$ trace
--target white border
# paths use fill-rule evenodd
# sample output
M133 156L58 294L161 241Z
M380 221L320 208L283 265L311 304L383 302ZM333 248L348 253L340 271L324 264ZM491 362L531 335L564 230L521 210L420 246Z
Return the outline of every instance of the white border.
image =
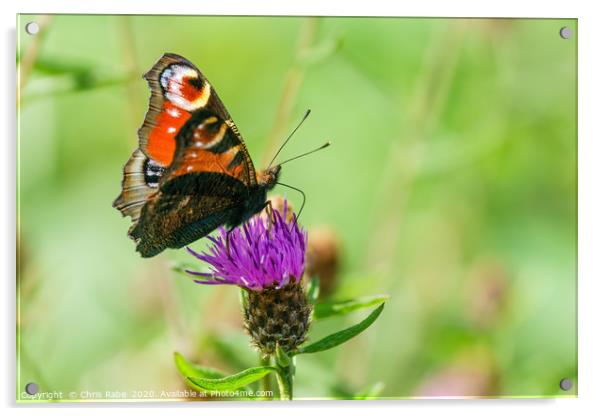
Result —
M510 412L553 415L590 414L602 410L601 374L602 340L600 323L602 299L602 269L597 261L601 248L597 242L601 234L602 200L598 178L602 178L601 126L600 89L602 23L594 1L549 1L536 3L523 0L506 0L493 3L469 0L402 2L395 3L391 0L373 0L354 3L347 1L283 0L260 1L238 0L171 0L167 1L141 0L106 0L94 2L59 0L49 1L2 1L0 17L3 26L1 91L3 95L0 124L5 132L2 139L2 182L3 200L0 219L3 232L0 263L4 266L4 316L2 320L2 358L4 362L0 383L3 405L10 408L7 413L38 414L42 412L56 415L81 414L104 415L106 411L163 415L172 406L180 412L198 415L199 413L261 415L285 412L289 415L305 415L309 412L330 412L341 410L354 416L373 411L385 414L399 413L460 415L477 414L506 415ZM298 402L293 406L277 403L144 404L110 404L99 407L84 404L39 406L19 406L15 409L14 363L15 339L14 284L15 222L15 25L17 12L29 13L186 14L319 15L379 16L384 15L405 16L526 17L559 17L579 19L579 291L579 398L548 400L481 400L475 401L453 400L420 400L389 402Z

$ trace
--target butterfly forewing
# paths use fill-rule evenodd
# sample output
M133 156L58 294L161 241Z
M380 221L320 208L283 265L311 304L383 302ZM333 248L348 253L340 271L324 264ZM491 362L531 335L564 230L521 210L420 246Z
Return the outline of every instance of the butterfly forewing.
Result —
M139 131L139 144L142 151L150 158L166 167L170 165L174 157L176 146L176 139L181 130L195 113L201 111L215 116L221 123L225 123L233 135L237 137L242 144L243 151L248 154L238 130L217 94L203 74L191 62L176 54L164 54L144 77L148 82L151 92L148 111L143 124ZM251 161L248 157L247 166L251 180L255 180L255 172Z

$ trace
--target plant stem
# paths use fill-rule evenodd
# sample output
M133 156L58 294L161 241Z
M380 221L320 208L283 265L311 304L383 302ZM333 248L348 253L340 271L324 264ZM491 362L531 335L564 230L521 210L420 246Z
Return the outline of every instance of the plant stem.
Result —
M260 383L260 387L264 392L271 391L272 391L272 384L271 375L269 374L262 378ZM270 366L271 364L271 357L269 356L263 356L260 352L260 366ZM270 396L265 396L266 400Z
M19 83L20 88L23 88L33 67L38 56L40 46L46 35L46 30L52 19L52 15L42 15L37 18L37 22L39 27L39 31L33 38L29 46L25 52L20 58L19 71L20 76Z
M273 126L269 134L263 155L263 164L267 165L272 157L279 143L286 134L286 128L291 116L295 102L305 74L306 67L302 64L301 59L312 47L317 29L318 20L314 16L302 19L297 48L295 52L294 61L286 76L283 88Z
M293 400L293 380L294 368L295 364L291 361L289 365L285 367L281 366L276 362L278 384L279 384L280 396L281 400Z
M39 32L35 35L27 49L20 57L17 75L17 84L19 92L17 96L18 104L20 103L22 92L37 60L40 48L47 32L46 31L51 21L52 17L51 15L42 15L37 18L37 22L39 26ZM20 40L18 47L22 46ZM16 30L19 34L20 27ZM22 22L20 18L18 22Z
M137 60L136 45L134 33L132 26L131 16L125 15L116 17L119 25L120 37L123 48L123 58L128 74L127 88L128 92L127 94L130 108L129 114L130 122L132 126L132 131L136 131L139 125L138 114L137 110L141 103L147 103L140 94L140 90L137 86L140 80L140 73ZM134 136L137 143L138 137L134 134Z
M413 96L408 107L413 110L407 115L407 130L402 133L403 141L401 138L394 141L388 153L388 160L383 165L383 176L379 181L378 198L385 209L380 212L372 233L365 258L370 260L365 266L374 271L375 264L381 274L390 273L393 269L398 240L403 228L404 213L412 187L418 178L424 157L424 143L430 136L432 129L446 105L463 43L465 27L462 22L452 22L441 30L433 40L430 48L426 50L424 61L424 70L421 74L422 79L417 82ZM391 192L390 189L403 189L403 192Z

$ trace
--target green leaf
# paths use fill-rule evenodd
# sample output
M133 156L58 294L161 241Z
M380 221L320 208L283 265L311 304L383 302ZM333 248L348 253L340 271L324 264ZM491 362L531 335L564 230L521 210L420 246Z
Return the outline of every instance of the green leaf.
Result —
M179 353L175 351L174 356L175 363L178 370L185 378L191 377L208 378L216 379L225 377L225 374L224 374L218 370L212 368L199 366L188 361Z
M344 330L335 333L305 347L303 347L298 350L298 354L314 353L330 349L339 345L349 340L365 330L378 318L384 308L384 302L379 307L372 312L369 316L359 323Z
M276 360L277 364L281 367L288 367L290 364L291 360L287 353L278 345L276 351Z
M186 382L189 386L198 390L198 386L193 383L188 379L192 377L208 379L220 379L225 377L224 373L213 368L200 366L192 363L187 360L179 353L175 351L174 356L176 366L181 375L185 378ZM248 390L244 387L236 390Z
M387 295L377 295L373 296L367 296L345 301L322 303L315 305L313 319L321 319L348 314L357 310L372 307L383 303L390 297Z
M308 301L309 299L310 304L316 304L319 294L319 279L316 275L310 279L308 286L307 295Z
M197 387L203 390L224 391L233 391L241 388L264 377L271 372L277 371L274 367L268 366L264 366L262 367L252 367L233 375L221 378L208 378L188 377L188 380Z

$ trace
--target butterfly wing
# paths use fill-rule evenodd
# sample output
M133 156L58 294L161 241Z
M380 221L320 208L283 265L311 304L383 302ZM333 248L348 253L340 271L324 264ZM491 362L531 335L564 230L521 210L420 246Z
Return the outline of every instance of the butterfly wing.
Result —
M140 149L136 149L124 167L123 172L122 191L113 204L124 216L130 216L135 225L140 217L143 206L151 196L157 192L158 182L165 169L146 156Z
M140 221L131 229L130 236L137 244L136 250L144 257L151 257L158 254L166 248L180 248L208 234L220 225L229 221L238 211L237 203L229 196L217 196L209 194L202 197L189 195L164 193L160 192L150 199L144 207Z
M222 224L236 224L251 191L257 183L255 170L243 140L221 101L207 80L195 66L184 58L174 54L165 54L145 76L151 89L149 109L139 133L140 149L134 153L124 168L123 191L114 204L123 214L131 216L134 222L128 234L136 241L138 250L144 258L154 256L167 247L179 248L206 235Z
M176 148L172 164L164 172L159 183L159 190L142 209L140 221L132 231L131 236L138 241L137 249L145 257L153 256L167 247L180 248L206 235L222 224L237 225L244 214L246 201L252 196L254 190L248 184L248 171L245 161L248 156L243 147L243 143L227 124L209 111L197 111L182 128L176 138Z
M175 54L168 53L163 55L144 76L148 83L151 91L148 110L143 124L138 133L140 149L150 158L165 167L169 166L174 158L176 147L176 138L184 126L192 116L199 112L215 116L240 143L242 149L246 156L244 163L245 174L242 179L249 185L254 185L256 181L255 170L239 132L231 117L214 89L198 68L185 58Z

